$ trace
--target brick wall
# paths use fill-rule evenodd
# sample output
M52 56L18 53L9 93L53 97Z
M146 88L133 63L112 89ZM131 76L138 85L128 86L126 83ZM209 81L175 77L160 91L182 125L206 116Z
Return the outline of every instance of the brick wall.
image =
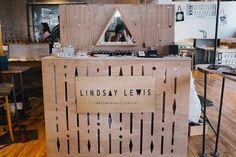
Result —
M0 3L0 18L2 25L2 31L3 39L5 40L9 39L18 40L23 40L27 39L27 26L26 9L26 5L25 0L1 0Z

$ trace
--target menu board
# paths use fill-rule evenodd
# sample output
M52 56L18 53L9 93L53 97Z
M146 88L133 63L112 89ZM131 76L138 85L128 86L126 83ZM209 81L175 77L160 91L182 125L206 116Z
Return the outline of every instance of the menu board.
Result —
M216 4L187 4L186 11L186 16L189 17L207 17L212 18L216 16L216 6L217 8Z

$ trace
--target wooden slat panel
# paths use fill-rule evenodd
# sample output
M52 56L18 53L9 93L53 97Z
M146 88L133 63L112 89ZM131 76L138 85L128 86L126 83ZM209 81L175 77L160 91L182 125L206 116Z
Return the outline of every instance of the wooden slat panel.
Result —
M43 72L42 70L43 76L44 95L44 101L48 103L46 104L49 104L44 106L45 112L45 119L50 119L50 121L45 121L45 126L46 130L52 130L48 132L47 131L46 137L49 142L47 142L47 149L49 154L51 154L55 152L57 152L56 142L58 135L58 134L56 131L56 120L55 103L54 88L54 81L53 70L53 66L52 62L44 62L44 60L42 64Z
M62 45L65 46L68 44L72 44L76 49L90 50L108 49L112 50L119 49L124 49L124 48L115 46L110 48L106 47L97 47L95 46L101 34L104 30L108 22L112 16L115 10L118 9L122 15L126 24L137 42L138 46L134 47L124 47L126 49L145 50L149 47L155 47L162 54L168 54L168 45L174 41L174 5L123 5L111 4L113 5L60 5L61 31L61 37ZM145 47L143 47L143 43L145 43Z
M66 139L67 131L66 112L65 97L65 89L64 72L64 67L65 63L62 61L55 61L56 77L57 87L56 91L57 95L57 99L56 114L58 118L58 128L59 132L60 148L60 152L67 152L67 143Z

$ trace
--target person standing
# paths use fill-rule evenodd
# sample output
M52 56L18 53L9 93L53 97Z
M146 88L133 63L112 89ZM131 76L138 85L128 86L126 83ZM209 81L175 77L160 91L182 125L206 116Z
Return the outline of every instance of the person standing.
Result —
M52 29L51 34L52 35L48 36L49 46L49 54L53 53L52 52L53 45L55 42L59 42L60 40L60 18L58 15L58 24Z
M41 42L45 42L48 41L48 36L49 36L51 32L50 33L50 29L47 23L41 23L41 27L40 40Z

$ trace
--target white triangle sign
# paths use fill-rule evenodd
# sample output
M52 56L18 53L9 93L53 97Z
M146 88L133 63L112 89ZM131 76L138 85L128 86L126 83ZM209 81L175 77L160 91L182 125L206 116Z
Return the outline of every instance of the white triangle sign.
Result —
M118 46L127 45L136 45L136 42L133 35L132 35L130 30L125 23L125 21L118 9L116 9L108 23L100 36L99 40L98 40L96 45L99 46L104 46L102 45L111 46L115 46L120 45Z

